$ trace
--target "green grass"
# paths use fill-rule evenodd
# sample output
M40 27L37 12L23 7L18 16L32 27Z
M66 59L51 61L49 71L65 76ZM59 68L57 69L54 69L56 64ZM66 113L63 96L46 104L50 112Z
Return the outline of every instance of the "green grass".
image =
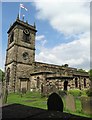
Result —
M22 98L20 94L16 93L15 94L13 93L9 94L8 97L8 101L7 102L8 104L17 103L29 106L36 107L44 109L47 109L47 98L45 97L41 97L41 95L37 92L29 92L27 93L23 95L22 94ZM82 110L81 105L81 103L79 99L75 99L76 107L76 112L69 111L65 109L65 107L64 108L64 112L66 112L77 115L82 116L88 117L92 117L92 116L83 114L81 110ZM63 101L64 105L65 106L65 102L63 97Z
M7 103L9 104L16 103L23 104L29 106L37 107L45 109L47 109L47 102L46 104L47 98L43 97L45 98L41 98L41 95L37 92L32 92L22 95L22 98L20 94L16 93L15 94L13 93L9 94ZM31 102L26 102L29 100L31 100Z

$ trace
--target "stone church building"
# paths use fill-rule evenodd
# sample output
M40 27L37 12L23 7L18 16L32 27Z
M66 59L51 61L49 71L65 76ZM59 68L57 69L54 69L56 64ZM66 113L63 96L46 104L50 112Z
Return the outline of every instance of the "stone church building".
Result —
M35 61L35 40L37 29L36 31L36 26L35 24L33 25L28 24L28 22L24 22L24 21L19 19L19 17L17 17L17 18L13 24L10 27L7 33L8 33L8 44L6 52L6 61L5 65L6 81L7 85L8 83L8 88L10 91L14 91L14 92L23 90L24 89L27 91L39 90L39 91L43 92L44 90L48 92L49 88L51 91L60 90L65 90L77 88L80 89L88 88L90 86L90 82L88 73L86 72L79 72L76 68L72 68L70 67L66 64L61 66L57 65L44 63L38 62Z

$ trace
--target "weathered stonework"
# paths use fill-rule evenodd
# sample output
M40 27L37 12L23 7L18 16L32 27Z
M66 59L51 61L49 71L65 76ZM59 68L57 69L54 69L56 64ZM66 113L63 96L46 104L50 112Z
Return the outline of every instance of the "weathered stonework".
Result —
M35 40L36 32L36 27L22 21L17 18L17 19L9 29L8 32L8 44L6 56L6 62L5 67L6 75L6 82L9 82L8 85L9 90L12 91L22 91L25 87L26 91L39 90L39 92L42 92L43 90L43 94L46 91L51 93L51 92L59 90L63 90L74 89L76 88L81 89L88 88L90 85L89 76L87 72L80 72L75 68L71 68L67 66L68 65L62 66L56 65L43 63L37 62L35 60ZM10 70L7 72L8 68ZM9 79L9 81L7 81L8 77Z

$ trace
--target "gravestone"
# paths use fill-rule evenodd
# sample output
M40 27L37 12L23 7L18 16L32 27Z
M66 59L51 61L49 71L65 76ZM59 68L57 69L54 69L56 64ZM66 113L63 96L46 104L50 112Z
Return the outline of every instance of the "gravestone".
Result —
M47 101L47 104L48 110L53 111L59 111L63 112L63 102L60 96L56 93L52 93L49 97Z
M57 92L57 89L55 85L54 84L50 87L52 87L51 90L52 93Z
M92 115L92 97L82 97L81 99L82 111L83 113Z
M66 96L67 94L67 92L65 91L60 90L59 92L58 90L59 95L62 97Z
M22 88L22 92L21 90L22 94L26 94L26 90L27 92L26 88Z
M76 111L75 105L75 101L73 96L71 95L66 95L65 98L65 103L66 109L74 112L75 111Z
M43 84L41 84L41 96L43 97L47 96L47 86L46 86Z

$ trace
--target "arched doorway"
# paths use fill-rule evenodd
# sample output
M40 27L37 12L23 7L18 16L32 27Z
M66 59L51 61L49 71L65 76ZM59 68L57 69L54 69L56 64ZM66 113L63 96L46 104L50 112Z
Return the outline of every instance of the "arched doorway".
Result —
M66 79L64 82L64 90L67 91L68 81Z

